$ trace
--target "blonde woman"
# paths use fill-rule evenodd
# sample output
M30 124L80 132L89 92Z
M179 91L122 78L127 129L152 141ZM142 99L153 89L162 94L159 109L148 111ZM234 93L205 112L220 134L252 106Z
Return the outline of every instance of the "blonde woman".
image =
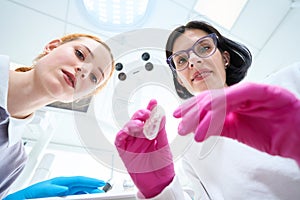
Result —
M26 164L26 154L20 136L23 125L28 123L33 117L35 111L40 108L51 103L58 101L67 103L93 94L101 89L112 75L114 68L114 61L109 47L97 37L86 34L68 34L60 39L55 39L46 45L43 52L34 61L33 67L23 67L14 71L10 69L8 56L0 55L0 77L1 82L0 95L0 193L1 199L5 197L11 185L20 174ZM32 186L8 196L4 199L21 199L71 195L81 193L87 193L102 192L99 188L105 184L103 181L86 177L59 177Z

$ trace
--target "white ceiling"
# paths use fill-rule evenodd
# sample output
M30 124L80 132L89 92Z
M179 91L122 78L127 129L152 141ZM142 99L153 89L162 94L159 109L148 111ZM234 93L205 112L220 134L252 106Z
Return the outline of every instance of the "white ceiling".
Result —
M294 62L300 60L299 46L300 44L300 8L291 6L294 1L290 0L249 0L236 22L233 26L231 30L226 30L212 22L200 13L197 13L192 9L198 0L181 1L183 0L154 0L154 7L144 24L138 27L133 27L132 30L147 28L154 28L166 30L170 30L191 20L206 20L218 27L223 34L231 38L239 41L247 45L250 49L253 55L253 63L246 80L257 81L261 80L269 74ZM0 24L1 28L0 47L0 54L6 54L10 56L12 62L31 65L32 59L41 52L42 48L48 41L72 32L82 32L95 34L99 36L104 40L108 40L119 35L120 33L107 31L91 22L83 12L83 8L80 8L79 0L0 0ZM73 114L69 112L58 112L55 118L55 137L51 140L55 143L59 143L73 145L80 145L79 139L76 133L78 127L74 126L74 121ZM36 138L39 131L32 131L32 127L23 137ZM224 7L224 12L220 13L226 17L226 13L230 12L230 9ZM86 131L94 131L89 127Z

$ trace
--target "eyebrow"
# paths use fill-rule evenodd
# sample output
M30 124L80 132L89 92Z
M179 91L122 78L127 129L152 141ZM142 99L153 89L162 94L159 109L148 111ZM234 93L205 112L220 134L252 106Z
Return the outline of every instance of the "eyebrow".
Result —
M104 81L105 78L103 70L99 67L97 69L99 70L102 75Z
M89 53L90 54L92 58L94 58L94 54L92 52L87 46L83 45L82 45Z
M83 45L84 48L88 51L92 58L94 58L94 54L92 52L87 46ZM104 80L105 78L105 76L103 71L100 67L98 68L97 68L100 72Z

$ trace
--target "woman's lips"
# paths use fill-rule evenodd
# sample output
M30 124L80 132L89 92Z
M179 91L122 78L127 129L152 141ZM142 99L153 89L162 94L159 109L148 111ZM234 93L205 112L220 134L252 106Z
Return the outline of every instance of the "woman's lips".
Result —
M67 71L63 70L62 69L64 79L68 85L72 87L73 88L75 88L76 82L76 77L71 73Z
M206 71L198 71L193 74L193 78L191 79L192 83L194 81L200 81L204 79L212 73L212 71L204 70Z

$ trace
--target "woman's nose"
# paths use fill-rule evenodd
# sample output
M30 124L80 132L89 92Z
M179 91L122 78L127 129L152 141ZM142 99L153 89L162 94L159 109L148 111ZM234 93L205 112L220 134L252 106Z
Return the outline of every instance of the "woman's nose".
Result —
M87 73L85 69L82 67L76 67L76 75L77 73L79 77L84 78L86 77L86 73Z
M76 67L75 70L76 73L81 72L81 67Z
M201 63L201 58L198 56L193 52L191 52L190 55L188 62L189 60L189 68L192 68L196 66L196 64Z

